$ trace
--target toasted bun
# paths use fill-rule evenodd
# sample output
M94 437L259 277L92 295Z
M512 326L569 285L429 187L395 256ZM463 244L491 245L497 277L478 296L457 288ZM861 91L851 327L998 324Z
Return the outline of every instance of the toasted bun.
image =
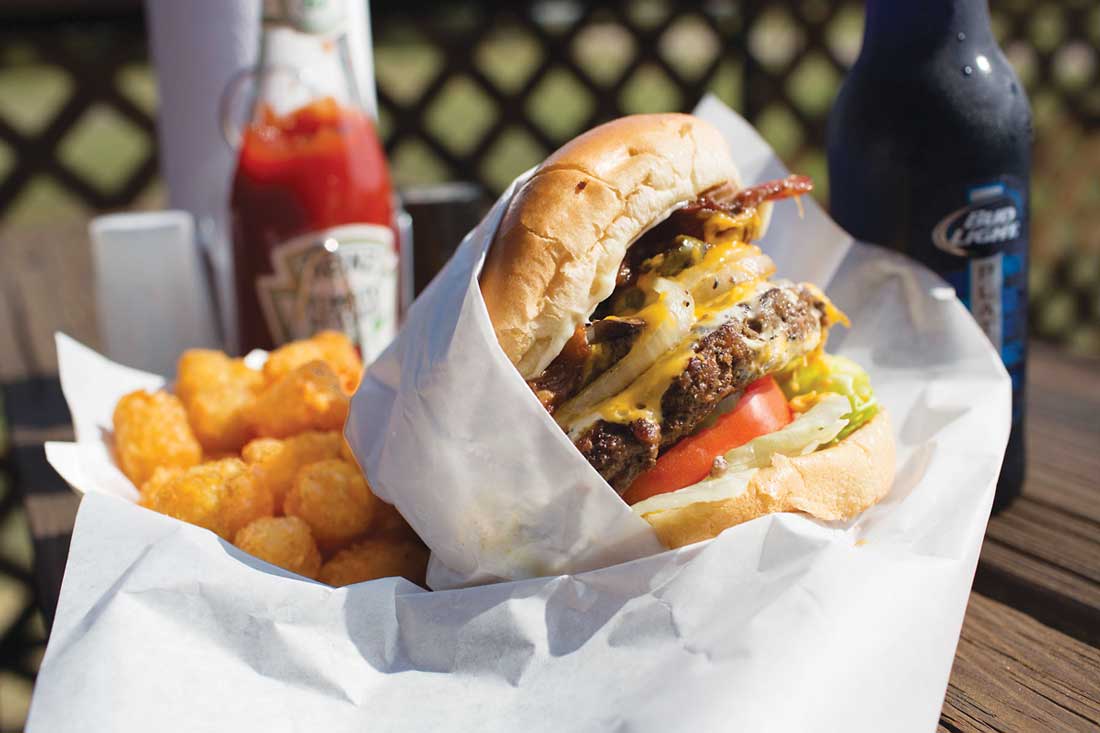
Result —
M714 537L727 528L770 513L792 511L802 512L823 520L848 520L880 501L888 492L893 482L895 465L895 447L890 422L884 410L869 422L833 447L795 458L777 456L770 467L759 469L744 492L732 498L711 502L699 502L643 515L667 547L674 548Z
M649 228L708 189L728 181L741 185L727 145L714 126L683 113L626 116L587 131L552 154L515 194L505 214L480 276L481 288L499 343L526 380L538 375L557 356L573 332L614 289L617 271L628 247Z

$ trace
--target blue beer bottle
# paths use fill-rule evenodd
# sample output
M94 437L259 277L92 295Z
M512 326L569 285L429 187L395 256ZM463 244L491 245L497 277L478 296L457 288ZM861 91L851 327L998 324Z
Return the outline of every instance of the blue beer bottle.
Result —
M865 29L860 55L844 81L830 115L827 137L831 214L855 238L895 249L925 264L951 283L1001 356L1011 376L1013 389L1012 429L994 501L994 510L1005 507L1021 491L1025 464L1024 428L1027 343L1027 280L1031 115L1026 93L993 36L986 0L868 0Z

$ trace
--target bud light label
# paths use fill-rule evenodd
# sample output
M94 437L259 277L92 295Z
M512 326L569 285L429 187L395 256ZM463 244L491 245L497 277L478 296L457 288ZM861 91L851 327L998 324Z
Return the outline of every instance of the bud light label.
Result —
M994 194L991 200L979 199L947 215L934 228L932 236L934 245L945 252L965 257L986 256L1000 250L1003 246L1020 238L1022 233L1023 217L1015 200L1007 196Z
M1027 308L1027 274L1028 224L1027 191L1020 181L1009 175L996 180L955 189L955 206L942 199L949 212L939 217L931 231L931 244L941 252L939 271L953 286L1003 360L1013 380L1014 392L1019 393L1024 381L1023 365L1026 346ZM1022 407L1022 400L1014 400L1014 412Z

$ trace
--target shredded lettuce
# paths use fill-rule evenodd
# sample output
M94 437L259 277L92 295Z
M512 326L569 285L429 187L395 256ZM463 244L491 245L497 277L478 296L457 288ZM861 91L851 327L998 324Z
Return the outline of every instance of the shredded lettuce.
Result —
M811 453L821 446L834 440L848 423L843 415L850 411L849 401L839 394L826 394L811 408L780 430L758 437L724 455L726 466L720 473L689 487L673 492L657 495L633 505L632 509L640 515L701 502L720 501L740 494L745 490L757 469L769 466L777 454L792 457Z
M722 501L739 495L746 490L756 469L732 473L727 472L713 478L709 478L690 486L671 492L659 494L632 505L631 509L639 516L698 503Z
M874 394L868 373L854 361L841 356L818 353L809 358L798 361L775 377L789 401L801 397L837 394L846 398L850 406L850 411L843 416L848 423L833 440L840 441L868 422L878 412L879 406Z
M736 472L752 468L771 466L773 455L795 456L807 454L832 441L845 429L848 423L846 416L850 411L849 402L839 394L826 394L814 406L781 429L758 437L728 452L724 456L727 466L726 471Z

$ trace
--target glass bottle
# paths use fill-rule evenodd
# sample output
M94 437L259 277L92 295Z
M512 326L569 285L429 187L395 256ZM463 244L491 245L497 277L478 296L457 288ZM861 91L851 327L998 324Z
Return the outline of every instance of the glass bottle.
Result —
M343 331L357 344L367 362L377 356L397 332L401 293L400 243L395 224L395 203L387 163L372 120L360 97L347 44L347 0L269 0L265 1L259 64L253 88L250 120L243 130L231 198L231 210L240 348L268 348L327 329Z
M995 508L1006 506L1021 491L1025 462L1024 429L1027 340L1027 283L1031 117L1026 93L993 36L986 0L868 0L865 30L860 55L844 81L830 116L827 136L831 214L854 237L903 252L933 269L953 286L1001 356L1013 381L1012 430L997 489Z

